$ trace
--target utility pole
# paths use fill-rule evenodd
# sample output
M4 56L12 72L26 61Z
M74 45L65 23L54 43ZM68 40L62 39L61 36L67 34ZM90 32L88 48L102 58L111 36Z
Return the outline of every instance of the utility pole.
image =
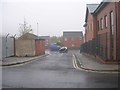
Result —
M37 21L37 35L38 37L39 29L39 23Z

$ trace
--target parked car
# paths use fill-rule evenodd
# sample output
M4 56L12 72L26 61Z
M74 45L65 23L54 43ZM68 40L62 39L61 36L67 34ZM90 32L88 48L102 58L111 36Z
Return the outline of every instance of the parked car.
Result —
M67 53L68 52L68 48L66 47L61 47L59 50L60 53Z
M60 47L60 46L55 43L50 45L50 50L53 51L59 51Z

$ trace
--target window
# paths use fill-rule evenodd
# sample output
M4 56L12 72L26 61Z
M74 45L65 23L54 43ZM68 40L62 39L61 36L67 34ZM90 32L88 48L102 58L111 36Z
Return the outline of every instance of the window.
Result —
M71 38L71 41L74 41L74 38Z
M107 14L104 18L105 24L105 28L109 27L108 26L107 17Z
M99 21L97 21L97 28L98 32L100 27L99 26Z
M103 19L101 17L100 22L100 28L102 31L103 27Z
M88 26L88 33L89 31L89 24Z
M93 26L91 22L90 26L90 30L93 31Z
M80 39L81 41L83 37L80 37Z
M113 11L111 11L110 14L110 43L111 41L110 45L111 43L110 52L110 57L112 61L114 54L114 41L113 37L114 33L114 20Z
M72 48L73 47L76 45L72 44Z
M66 41L67 41L67 38L63 39Z
M111 34L114 35L114 22L113 15L113 11L111 11L110 14L110 24Z

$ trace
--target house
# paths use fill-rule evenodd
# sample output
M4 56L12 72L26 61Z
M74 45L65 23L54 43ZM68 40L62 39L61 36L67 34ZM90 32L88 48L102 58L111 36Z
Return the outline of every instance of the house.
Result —
M45 54L45 40L40 38L39 37L35 35L30 33L27 33L25 34L20 37L15 41L16 55L17 56L36 56Z
M94 21L97 19L95 19L93 14L96 9L97 8L99 4L87 4L86 11L85 24L84 25L85 29L85 33L84 37L85 41L83 42L87 42L91 40L96 37L96 29L95 31L96 26L96 22Z
M50 36L40 36L38 37L45 40L45 48L48 49L50 45Z
M63 46L65 46L69 48L70 49L79 49L83 41L83 35L82 31L64 31L63 34L63 39L62 43L63 41Z
M98 60L104 63L115 63L120 62L120 29L119 31L120 27L120 2L101 2L98 6L96 5L97 8L89 15L88 12L90 11L89 5L86 10L86 14L85 25L84 24L85 30L85 43L81 46L84 48L83 52L94 55L96 58L96 60ZM90 24L89 22L93 23L93 29L88 29L90 28ZM92 15L92 19L91 20L91 16L90 18L91 14ZM87 49L84 47L88 47ZM91 31L91 32L88 31L92 30ZM90 20L92 21L89 21Z
M120 16L119 12L120 8L120 2L101 2L101 3L95 11L94 14L95 18L96 16L97 29L98 45L99 43L98 48L99 49L98 52L97 59L104 61L106 60L112 62L120 62L120 19L119 15Z

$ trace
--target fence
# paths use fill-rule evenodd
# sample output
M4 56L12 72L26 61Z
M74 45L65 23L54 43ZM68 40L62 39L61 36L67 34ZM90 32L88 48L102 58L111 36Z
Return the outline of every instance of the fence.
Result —
M8 35L4 36L2 36L0 37L2 40L2 45L1 43L2 47L1 45L2 49L2 51L1 49L2 53L2 58L13 56L14 56L15 51L14 48L14 37L12 37Z
M92 39L92 40L85 43L81 45L81 49L80 47L81 52L82 52L95 56L97 55L98 56L105 60L109 59L108 58L108 44L107 46L108 42L107 33L103 34L101 34L96 37L98 38Z
M2 38L0 34L0 62L2 59Z

